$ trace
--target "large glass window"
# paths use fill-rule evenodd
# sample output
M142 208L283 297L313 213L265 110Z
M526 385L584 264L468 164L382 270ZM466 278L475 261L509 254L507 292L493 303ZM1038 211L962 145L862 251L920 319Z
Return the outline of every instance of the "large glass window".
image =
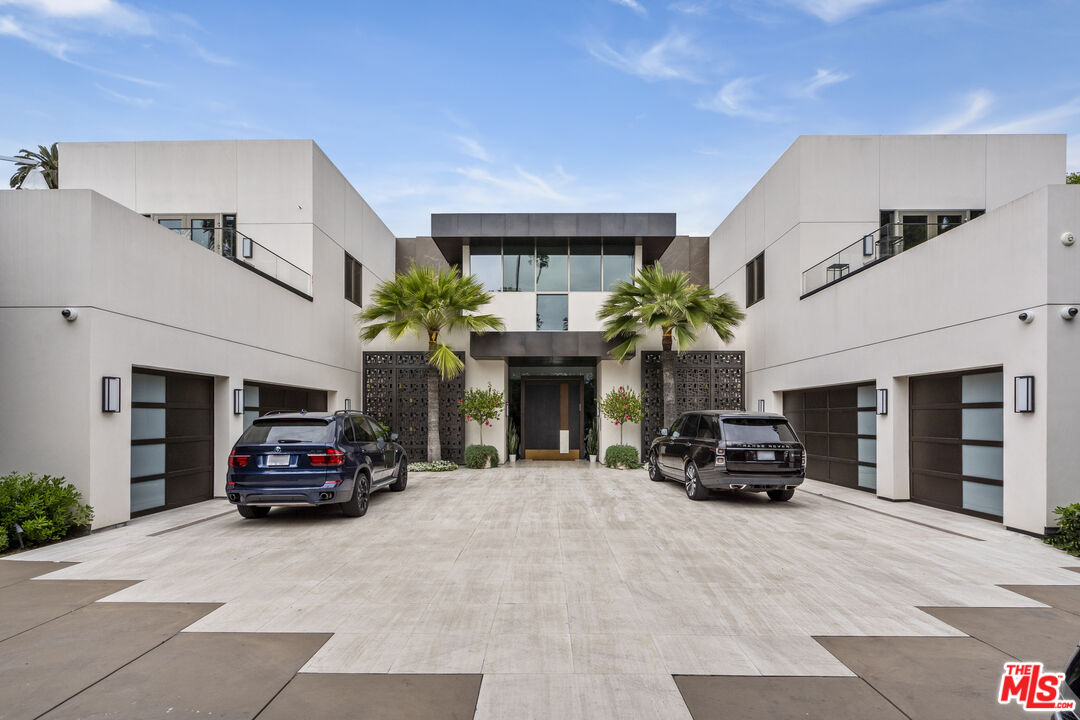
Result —
M215 250L215 220L207 218L192 218L191 223L191 240L197 244L208 249Z
M603 290L601 264L601 241L597 239L584 239L575 241L570 247L570 291L599 291Z
M478 279L488 291L502 291L501 272L501 240L482 239L472 241L470 247L470 266L472 275Z
M503 279L502 290L507 291L534 291L534 256L535 246L533 240L508 239L503 241Z
M538 331L564 331L568 329L568 296L564 294L541 294L536 296L537 302L536 318Z
M536 290L541 292L550 291L558 291L565 292L568 288L568 274L567 239L538 239L536 245Z
M634 272L634 240L614 240L608 239L603 242L603 266L604 288L610 290L614 284L621 280L629 280Z

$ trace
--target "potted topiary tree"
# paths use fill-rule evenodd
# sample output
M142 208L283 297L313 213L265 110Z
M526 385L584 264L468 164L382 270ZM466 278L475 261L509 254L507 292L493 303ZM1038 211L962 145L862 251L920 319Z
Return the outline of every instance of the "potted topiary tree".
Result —
M503 393L494 389L489 381L487 389L468 388L459 402L459 412L468 421L477 422L480 434L480 444L466 447L465 462L467 466L480 468L498 465L499 461L498 450L494 447L483 444L483 427L490 427L491 421L499 418L505 404Z
M594 464L597 460L598 446L598 441L595 424L596 423L590 425L589 429L586 435L585 441L586 451L589 456L589 461Z
M516 455L519 443L519 437L516 425L512 418L508 418L507 441L507 450L509 461L512 463L516 462Z
M627 423L639 423L644 416L642 400L633 389L621 386L611 390L599 401L599 408L602 415L611 421L620 429L620 444L609 446L605 452L605 463L608 467L625 469L636 468L640 466L639 458L640 454L637 448L623 443L623 429Z

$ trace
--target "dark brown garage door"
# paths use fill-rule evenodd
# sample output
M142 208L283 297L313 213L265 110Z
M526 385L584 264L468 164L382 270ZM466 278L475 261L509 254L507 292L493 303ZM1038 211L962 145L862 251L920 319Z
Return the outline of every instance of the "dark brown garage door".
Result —
M133 517L209 499L213 496L213 379L208 377L137 369L132 372L131 463L131 513Z
M808 456L807 477L872 492L876 491L876 433L875 388L872 384L827 387L785 392L783 404L785 414L806 446Z
M986 371L914 377L910 381L910 471L912 500L933 506L999 520L1002 515L1003 489L1003 375L999 368Z
M328 408L328 400L326 391L263 383L244 383L244 422L245 428L256 418L269 412L295 412L301 410L316 412L325 412Z

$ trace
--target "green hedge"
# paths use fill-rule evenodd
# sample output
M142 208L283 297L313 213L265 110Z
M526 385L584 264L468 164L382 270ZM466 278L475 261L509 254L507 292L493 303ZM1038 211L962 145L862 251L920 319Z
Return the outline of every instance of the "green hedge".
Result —
M638 449L629 445L612 445L607 448L605 453L604 464L610 468L635 469L641 467L640 458L640 453Z
M76 488L61 477L26 475L14 473L0 477L0 552L10 544L16 543L14 525L18 524L22 527L24 541L28 546L65 538L73 527L87 526L93 518L93 509L84 503L81 494Z
M497 450L494 446L486 445L470 445L465 449L464 458L464 463L467 467L477 469L485 467L489 458L491 467L499 465L499 455Z
M458 466L454 462L446 460L440 460L432 462L417 462L409 463L407 467L410 472L443 472L456 470Z
M1080 502L1069 505L1055 508L1055 513L1059 516L1058 529L1057 533L1046 538L1046 542L1073 555L1080 556Z

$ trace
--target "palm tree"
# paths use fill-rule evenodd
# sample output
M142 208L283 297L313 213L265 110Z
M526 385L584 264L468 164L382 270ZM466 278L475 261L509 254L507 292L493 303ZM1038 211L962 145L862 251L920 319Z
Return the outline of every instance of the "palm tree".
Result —
M677 343L680 351L686 350L695 342L698 332L705 326L711 327L724 342L733 339L733 330L745 316L736 303L726 294L715 295L711 289L691 283L687 272L665 273L659 264L640 269L630 280L619 281L613 286L610 294L597 313L597 318L604 321L605 339L621 341L610 351L617 361L623 362L644 339L646 332L658 328L662 331L662 355L664 426L669 428L676 417L673 340Z
M477 314L477 310L491 301L492 295L484 290L481 282L473 276L462 277L457 266L444 269L417 266L414 262L408 271L380 284L373 293L370 305L356 315L357 321L365 323L360 335L368 342L384 333L395 342L410 331L428 340L427 359L430 367L427 380L428 408L428 461L442 460L439 428L439 380L455 377L464 369L464 363L439 335L461 329L479 333L502 330L502 319L490 314Z
M39 144L37 152L21 149L16 156L18 163L18 168L9 181L9 187L14 188L20 188L32 170L41 169L49 188L54 189L58 188L58 157L57 144L53 143L49 148Z

